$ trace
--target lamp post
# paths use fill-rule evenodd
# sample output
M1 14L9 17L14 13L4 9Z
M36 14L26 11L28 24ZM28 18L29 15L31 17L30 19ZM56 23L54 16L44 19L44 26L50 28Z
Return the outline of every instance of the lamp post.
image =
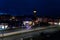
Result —
M34 13L34 17L36 17L37 11L35 10L32 12Z

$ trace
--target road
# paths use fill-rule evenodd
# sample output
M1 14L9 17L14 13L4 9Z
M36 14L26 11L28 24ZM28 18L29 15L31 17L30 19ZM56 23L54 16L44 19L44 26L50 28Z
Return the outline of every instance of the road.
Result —
M13 31L8 32L10 31L8 30L9 31L4 31L3 34L3 36L2 35L1 33L0 36L1 37L4 37L2 38L5 40L13 40L17 39L18 40L22 38L26 38L31 37L35 35L41 35L39 34L43 32L46 33L52 33L56 31L58 31L57 27L36 27L38 28L28 29L30 30L24 29L17 29ZM1 40L3 40L1 38L0 39Z

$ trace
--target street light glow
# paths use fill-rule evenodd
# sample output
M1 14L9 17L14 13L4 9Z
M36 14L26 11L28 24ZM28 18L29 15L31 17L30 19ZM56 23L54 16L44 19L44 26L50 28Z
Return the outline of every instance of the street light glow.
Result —
M33 11L35 13L38 11Z
M59 24L60 26L60 21Z
M8 25L0 25L0 30L7 29Z

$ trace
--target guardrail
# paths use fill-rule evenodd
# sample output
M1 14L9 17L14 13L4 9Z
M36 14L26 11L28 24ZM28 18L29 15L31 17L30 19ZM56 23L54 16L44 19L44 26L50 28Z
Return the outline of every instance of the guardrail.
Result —
M28 29L30 30L25 29L12 32L4 33L4 31L3 29L3 33L0 34L0 37L4 37L14 35L19 34L32 32L37 31L42 31L50 29L56 29L58 30L60 29L57 29L59 27L36 27L38 28ZM52 31L54 30L50 30ZM2 36L2 34L3 34L3 35Z

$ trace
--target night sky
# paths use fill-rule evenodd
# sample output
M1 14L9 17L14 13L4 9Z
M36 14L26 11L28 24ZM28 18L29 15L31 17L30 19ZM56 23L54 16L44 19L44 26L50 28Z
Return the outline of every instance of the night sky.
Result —
M37 15L44 16L54 16L55 17L60 16L60 0L0 0L0 12L3 13L8 13L12 15L33 15L33 13L34 7L37 11Z

